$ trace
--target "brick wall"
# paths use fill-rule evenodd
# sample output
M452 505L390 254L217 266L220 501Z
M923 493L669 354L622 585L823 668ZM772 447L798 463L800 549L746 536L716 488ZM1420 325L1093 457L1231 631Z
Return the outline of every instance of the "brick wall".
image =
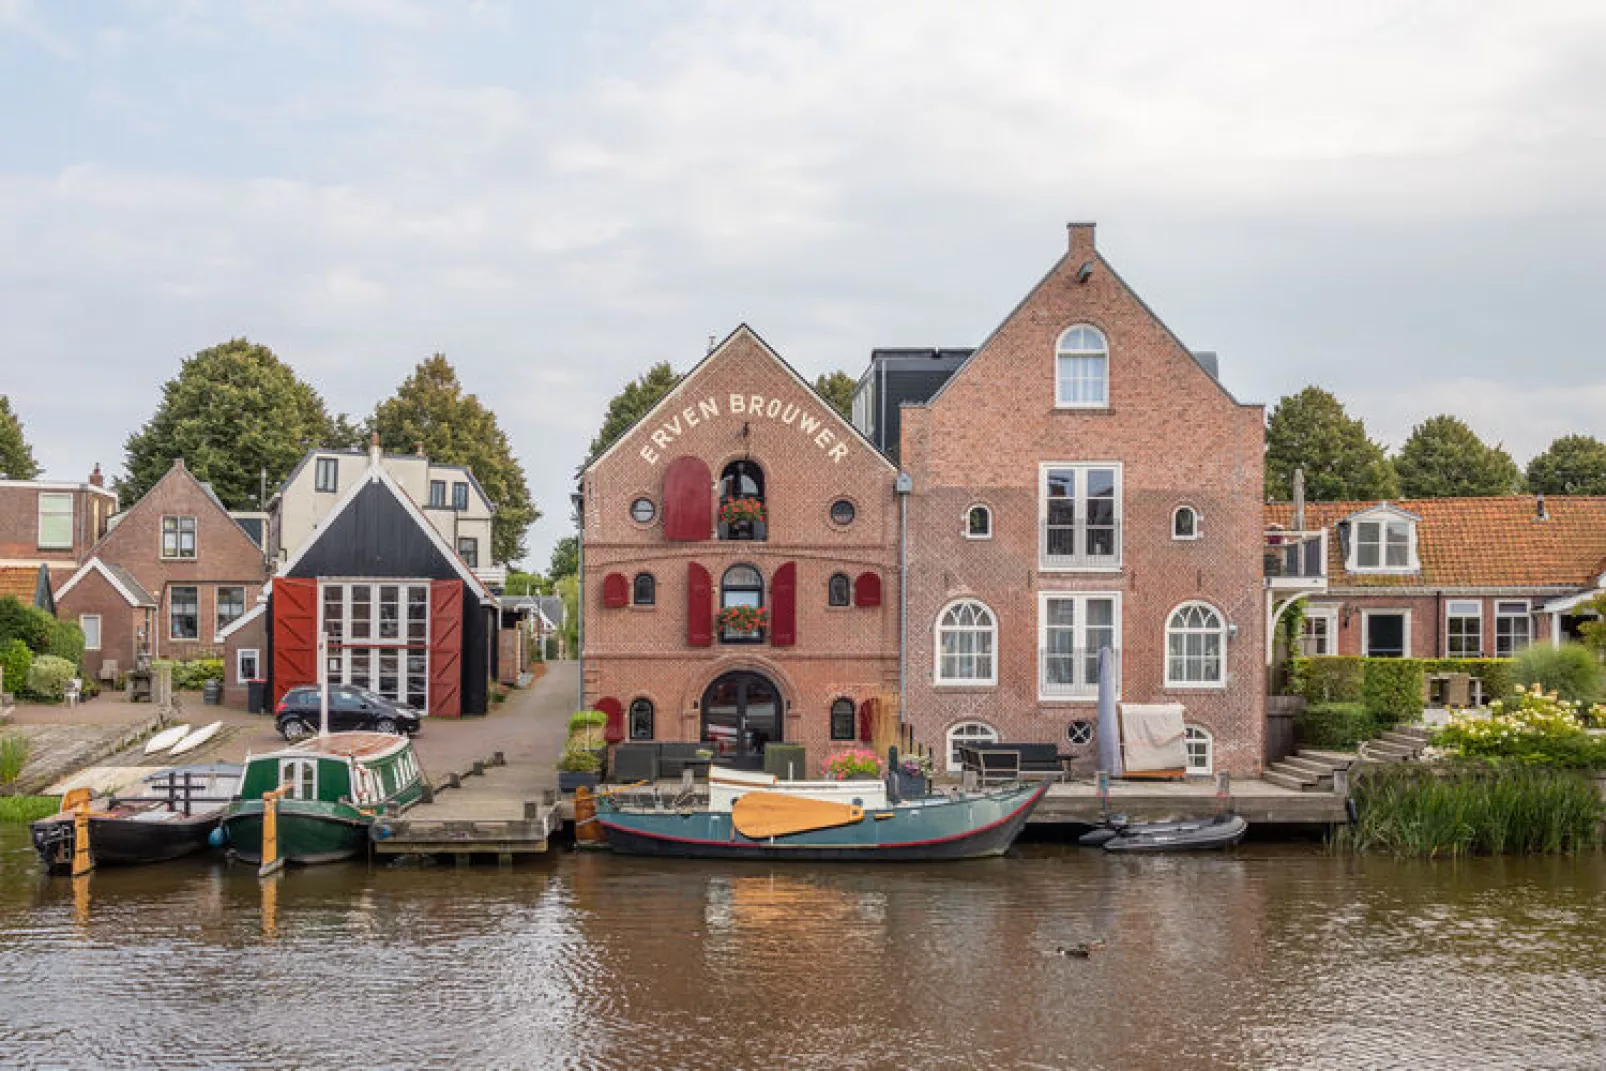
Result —
M149 609L131 606L98 570L91 570L72 590L57 598L57 617L65 621L80 622L83 615L98 615L101 619L101 638L98 650L86 650L83 669L86 678L99 680L105 662L115 662L119 674L133 668L141 643L140 630L150 628Z
M84 560L89 549L104 530L107 519L116 511L115 495L87 484L59 484L44 482L0 481L0 559L50 564L53 579L70 574L72 568ZM73 501L73 546L63 549L40 549L39 544L39 498L40 494L71 494Z

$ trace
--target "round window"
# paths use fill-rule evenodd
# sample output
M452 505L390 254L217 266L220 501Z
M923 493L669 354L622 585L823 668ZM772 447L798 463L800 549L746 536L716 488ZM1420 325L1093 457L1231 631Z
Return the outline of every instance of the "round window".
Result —
M830 517L832 522L840 526L846 526L851 524L855 518L856 512L854 504L846 499L839 499L832 504L830 511Z
M1067 727L1067 740L1074 745L1086 745L1093 740L1095 729L1095 723L1084 720L1074 720Z
M656 512L655 504L649 497L636 498L631 507L631 518L638 523L645 524L650 523L655 518Z

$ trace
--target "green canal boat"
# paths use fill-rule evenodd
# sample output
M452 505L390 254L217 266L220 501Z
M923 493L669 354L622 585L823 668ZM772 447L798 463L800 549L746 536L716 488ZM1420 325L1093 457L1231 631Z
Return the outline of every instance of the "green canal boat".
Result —
M326 863L348 858L366 851L373 821L389 805L402 810L421 798L425 783L409 738L370 732L346 732L317 737L268 754L247 756L239 797L226 808L219 835L233 856L253 863L262 861L263 794L285 787L287 791L278 804L278 841L280 858L298 864Z

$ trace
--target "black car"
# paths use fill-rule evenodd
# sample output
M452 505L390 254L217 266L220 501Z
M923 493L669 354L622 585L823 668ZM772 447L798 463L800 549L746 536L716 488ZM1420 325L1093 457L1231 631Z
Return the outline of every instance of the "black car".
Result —
M349 685L329 685L329 731L374 731L392 734L416 734L421 728L421 713L370 691ZM276 729L286 740L295 741L317 733L320 722L320 694L316 684L290 688L276 707Z

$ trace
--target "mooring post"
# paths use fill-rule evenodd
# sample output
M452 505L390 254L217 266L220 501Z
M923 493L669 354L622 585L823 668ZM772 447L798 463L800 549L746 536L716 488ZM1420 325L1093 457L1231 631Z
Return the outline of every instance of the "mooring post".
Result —
M506 766L506 759L503 751L498 750L493 753L491 758L490 765L494 767Z
M474 760L471 770L472 775L483 776L485 771L485 764L483 760Z
M1230 773L1221 770L1217 775L1217 793L1218 813L1227 814L1231 809Z
M1107 823L1109 816L1109 802L1110 776L1108 770L1099 770L1097 774L1096 781L1098 797L1100 802L1101 819Z
M95 866L90 847L90 805L87 798L77 806L74 816L74 849L71 872L73 877L78 877L88 873Z
M261 865L258 872L259 877L268 877L283 868L284 860L280 855L277 835L278 805L280 800L289 790L291 786L284 785L263 794Z
M1348 798L1350 790L1348 769L1336 767L1333 771L1333 781L1334 793L1342 798Z

